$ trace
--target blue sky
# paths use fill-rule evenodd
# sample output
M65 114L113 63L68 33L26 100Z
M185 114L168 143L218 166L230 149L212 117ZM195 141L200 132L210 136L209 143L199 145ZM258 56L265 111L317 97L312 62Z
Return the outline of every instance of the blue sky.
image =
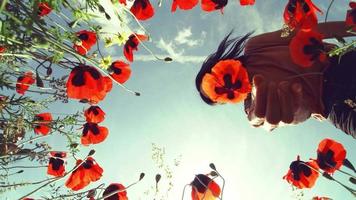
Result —
M153 19L142 23L152 35L152 41L146 44L159 55L169 55L180 62L165 63L151 59L147 52L141 47L139 52L135 54L136 60L132 65L132 77L126 84L129 88L140 91L142 95L137 97L123 91L120 87L116 87L100 105L107 114L103 124L109 128L110 134L106 141L93 147L96 151L95 158L105 171L100 183L120 182L126 185L137 180L140 172L146 172L145 180L128 191L129 200L150 200L155 198L144 194L154 183L155 173L165 173L155 165L151 158L151 150L152 142L165 149L166 163L170 165L173 172L173 188L165 199L174 200L180 199L184 185L191 182L195 174L209 172L209 163L213 162L227 181L224 195L226 200L258 200L295 199L297 192L293 192L290 185L282 178L286 173L291 162L299 155L305 160L316 157L316 150L319 142L325 138L331 138L342 143L348 152L347 157L356 164L355 149L355 140L340 131L327 122L319 122L312 119L297 126L279 128L272 132L253 128L249 124L244 113L242 105L209 106L202 102L195 88L194 80L204 58L215 50L221 39L233 29L236 36L245 34L253 29L258 33L276 30L282 26L282 14L286 1L274 0L265 1L257 0L254 7L240 7L237 1L231 1L224 10L224 16L220 12L204 13L199 6L190 11L178 11L172 15L170 11L171 1L163 1L162 7L158 8L155 0L156 14ZM320 177L313 189L304 191L304 199L310 199L314 196L328 196L336 200L348 200L353 198L344 189L332 182ZM344 20L348 1L336 1L329 16L329 20ZM64 147L63 138L54 136L49 139L50 143L60 149ZM0 199L13 199L24 194L26 190L19 190L14 193L9 193ZM325 11L329 1L320 0L313 2ZM82 104L72 103L68 110L81 108ZM37 169L32 175L37 180L37 176L46 172ZM120 56L122 47L109 51ZM175 168L173 162L178 157L181 164ZM159 188L164 192L165 176ZM90 148L83 148L83 155L89 152ZM190 189L187 189L185 199L189 199ZM334 176L345 181L344 176ZM54 110L61 108L58 106L53 106ZM41 197L39 192L34 197ZM68 160L70 166L74 163ZM325 18L321 15L320 20Z

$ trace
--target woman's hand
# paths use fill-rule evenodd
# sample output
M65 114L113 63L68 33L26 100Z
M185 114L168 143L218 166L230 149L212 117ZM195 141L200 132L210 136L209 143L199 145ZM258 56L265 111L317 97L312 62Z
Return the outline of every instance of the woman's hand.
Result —
M311 114L310 110L307 106L307 99L304 98L302 86L300 83L296 82L286 81L276 82L272 80L267 80L262 74L258 74L253 77L253 89L251 103L250 107L246 110L248 115L249 120L253 126L257 127L264 126L267 130L271 130L283 124L296 124L307 120Z

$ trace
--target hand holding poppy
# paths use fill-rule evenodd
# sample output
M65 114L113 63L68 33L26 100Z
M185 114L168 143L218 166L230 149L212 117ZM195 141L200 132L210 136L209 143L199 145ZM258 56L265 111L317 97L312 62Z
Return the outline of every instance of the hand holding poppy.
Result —
M272 80L267 80L262 74L258 74L253 77L253 81L254 89L252 90L250 106L247 109L248 118L252 125L256 127L263 126L270 130L275 128L282 123L287 124L295 124L307 120L311 114L309 110L304 107L304 102L302 85L298 82L286 81L276 82Z

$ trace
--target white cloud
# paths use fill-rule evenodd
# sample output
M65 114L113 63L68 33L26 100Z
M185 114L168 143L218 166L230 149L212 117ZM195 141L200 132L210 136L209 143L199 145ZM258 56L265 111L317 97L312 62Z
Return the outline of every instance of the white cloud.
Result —
M182 50L179 52L177 52L175 45L172 41L168 43L161 38L158 43L157 46L159 48L167 52L170 56L170 57L175 58L182 56L184 52L184 50Z
M173 62L182 63L186 63L199 64L203 62L206 58L206 56L178 56L180 57L173 58ZM139 54L134 56L134 60L135 62L139 61L144 62L157 61L157 59L155 56L148 54ZM171 57L171 55L165 54L158 54L157 57L163 59L167 57ZM113 57L113 60L125 60L127 59L123 56L119 56L117 57Z
M182 63L186 63L199 64L203 62L206 58L206 56L178 56L180 57L173 58L173 62ZM154 56L149 54L143 55L137 54L139 55L134 55L134 61L148 62L151 61L157 61L157 58ZM160 54L156 55L156 56L163 59L167 57L172 57L171 55L167 54ZM113 60L125 60L125 57L121 56L117 57L114 57Z
M191 63L195 64L198 63L202 63L206 58L206 56L178 56L180 57L173 58L173 62L184 63ZM154 61L157 59L154 56L150 55L137 55L136 57L135 55L135 60L138 61ZM169 57L171 55L156 55L161 58Z
M203 41L201 39L199 40L191 39L192 34L191 29L191 27L188 27L178 32L177 36L174 39L175 42L180 45L184 45L185 44L191 47L199 45L201 45Z
M93 11L89 10L94 15L99 16L92 21L94 21L99 25L102 27L102 32L104 32L100 35L106 37L113 34L117 34L119 32L132 32L127 24L129 24L133 22L132 18L128 12L129 11L124 9L123 5L119 4L115 4L115 5L110 1L112 0L100 0L100 4L102 5L105 10L106 13L110 16L110 20L106 19L105 15L97 10ZM127 4L131 4L129 0ZM129 5L125 8L127 8L131 5ZM103 34L106 33L108 34Z
M156 46L160 49L166 52L167 52L168 56L172 58L175 62L183 63L187 62L194 63L199 63L205 60L205 57L201 56L188 56L184 54L185 52L182 47L183 46L193 47L194 46L202 45L204 41L203 41L206 37L207 33L204 31L201 32L199 39L194 39L192 38L193 34L190 27L186 28L185 28L178 32L174 39L168 42L166 41L162 38L158 41ZM150 58L145 57L144 58L146 62ZM178 49L182 49L183 50L178 50Z

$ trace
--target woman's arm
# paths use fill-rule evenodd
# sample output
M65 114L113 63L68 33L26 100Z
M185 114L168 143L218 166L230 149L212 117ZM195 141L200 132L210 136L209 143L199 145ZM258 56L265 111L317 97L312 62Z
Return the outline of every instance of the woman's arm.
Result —
M282 31L283 30L277 30L279 31L270 32L258 35L251 38L249 40L246 45L246 47L247 51L251 49L255 49L257 47L273 45L289 45L290 40L291 40L296 33L298 31L294 30L289 36L285 37L281 37ZM347 32L348 29L345 22L343 21L337 21L333 22L329 22L323 23L318 24L317 29L324 37L326 39L330 38L334 38L335 36L342 37L347 37L356 36L356 35Z
M324 38L326 39L330 38L334 38L335 36L342 37L347 37L356 36L356 35L348 32L348 28L345 22L343 21L336 21L332 22L320 23L317 28L320 33L323 34Z

